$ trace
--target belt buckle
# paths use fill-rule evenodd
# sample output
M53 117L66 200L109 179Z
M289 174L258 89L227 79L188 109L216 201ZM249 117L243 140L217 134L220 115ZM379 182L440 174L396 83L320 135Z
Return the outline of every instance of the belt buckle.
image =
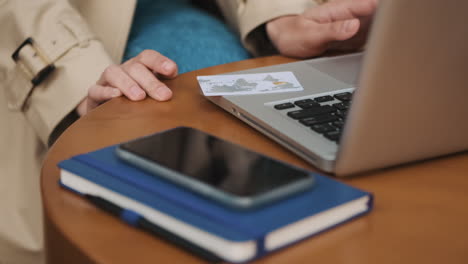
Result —
M31 80L31 83L35 86L39 85L43 81L55 70L54 64L49 62L49 61L43 52L39 48L35 46L33 38L29 37L19 46L11 56L15 63L21 63L20 54L21 50L29 44L35 52L35 55L39 56L44 66L43 68L34 73L34 70L29 68L25 63L22 63L22 68Z

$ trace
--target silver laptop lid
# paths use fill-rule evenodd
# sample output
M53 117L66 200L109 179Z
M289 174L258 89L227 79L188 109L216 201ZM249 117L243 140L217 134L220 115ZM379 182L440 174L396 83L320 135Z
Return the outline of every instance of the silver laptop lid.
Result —
M441 0L412 1L402 0L380 1L379 9L372 30L357 91L356 91L341 142L335 171L336 175L347 175L359 172L442 155L462 151L468 149L468 108L466 102L468 98L468 27L466 27L466 10L468 10L468 1Z

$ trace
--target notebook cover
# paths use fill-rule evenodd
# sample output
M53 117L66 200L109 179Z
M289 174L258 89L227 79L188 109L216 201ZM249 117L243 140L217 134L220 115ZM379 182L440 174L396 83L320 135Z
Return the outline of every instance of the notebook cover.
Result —
M109 189L131 198L203 230L232 241L239 242L253 240L261 240L267 233L310 216L327 210L350 201L366 196L373 197L368 193L344 184L325 176L315 174L316 182L315 186L310 190L252 211L239 211L228 208L171 183L161 178L142 171L123 162L115 155L115 145L89 153L77 156L59 163L59 167ZM373 206L371 198L368 210ZM312 234L303 234L307 236Z

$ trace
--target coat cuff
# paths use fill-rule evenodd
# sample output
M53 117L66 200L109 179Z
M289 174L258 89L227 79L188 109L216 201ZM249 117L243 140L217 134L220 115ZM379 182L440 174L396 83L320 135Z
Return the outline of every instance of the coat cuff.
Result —
M266 52L263 51L265 43L265 35L262 27L267 22L275 18L288 15L296 15L302 13L308 8L317 5L317 3L322 1L304 0L290 0L286 1L282 0L250 0L245 3L244 6L239 8L239 28L243 44L253 55L262 55Z
M111 58L104 49L102 43L96 40L90 40L85 46L77 46L71 49L62 57L55 62L56 71L42 83L38 86L34 87L30 96L24 106L23 111L26 117L31 124L42 141L47 144L49 140L49 136L65 117L69 115L86 96L89 87L96 82L106 67L112 63Z

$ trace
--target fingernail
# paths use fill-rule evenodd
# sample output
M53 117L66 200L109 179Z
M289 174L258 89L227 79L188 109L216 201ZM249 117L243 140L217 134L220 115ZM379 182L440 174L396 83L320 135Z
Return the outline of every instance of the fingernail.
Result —
M156 93L159 100L164 101L170 99L172 95L172 91L166 86L162 86L157 88Z
M145 92L143 90L136 86L132 86L130 89L130 93L133 95L134 99L139 99L144 96Z
M117 97L121 96L121 93L119 89L114 89L116 88L112 89L111 96L112 97Z
M351 32L356 30L355 29L358 23L359 23L357 19L353 19L351 20L347 20L343 25L343 31L347 32Z
M168 61L164 61L166 62L163 62L162 68L167 72L172 70L174 66L172 62Z

